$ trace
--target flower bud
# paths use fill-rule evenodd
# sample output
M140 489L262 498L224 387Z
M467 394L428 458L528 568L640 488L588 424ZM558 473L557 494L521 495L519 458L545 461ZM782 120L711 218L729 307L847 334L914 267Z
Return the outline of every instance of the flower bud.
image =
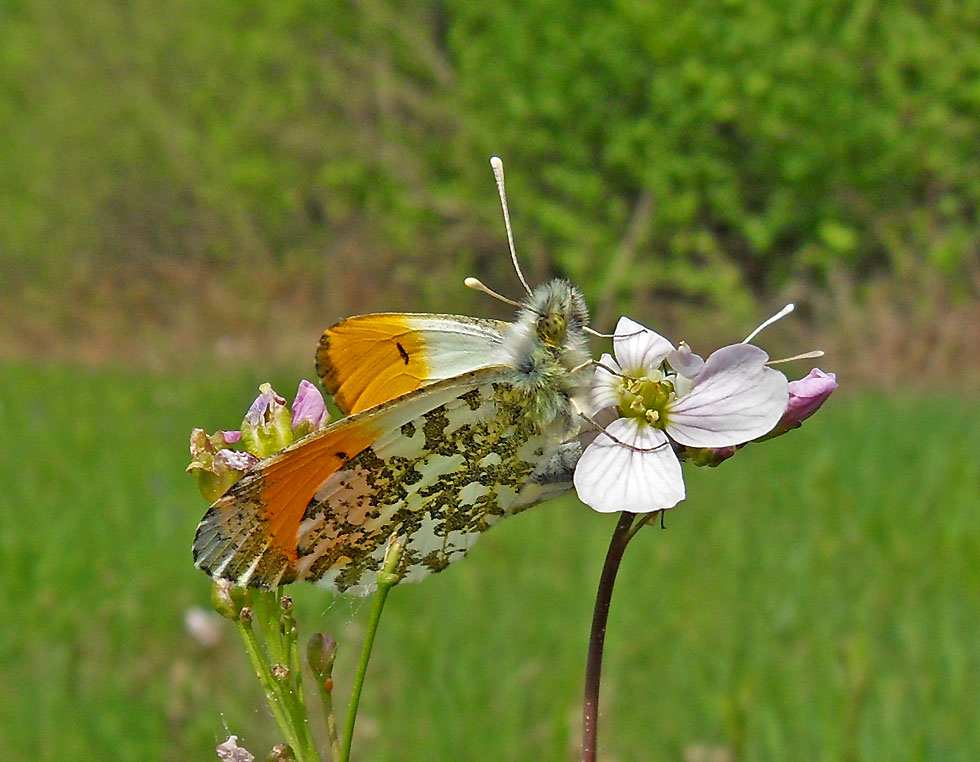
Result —
M286 400L278 395L267 382L259 387L260 394L254 401L246 414L241 427L241 441L246 450L259 458L265 458L278 452L292 443L293 437L290 414L286 406Z
M192 460L185 471L194 475L203 496L212 502L225 493L258 459L248 453L228 449L227 445L237 442L240 437L240 431L219 431L209 436L203 429L194 428L190 438L190 451Z
M332 637L321 632L316 632L309 638L307 649L307 661L314 676L318 681L330 679L337 651L337 643Z
M778 436L801 426L802 422L814 414L838 386L835 373L826 373L814 367L806 377L788 383L789 398L785 412L773 430L757 441Z
M224 617L234 620L238 620L249 602L250 594L247 588L241 587L226 579L218 579L212 584L211 595L211 603L214 610Z
M295 438L299 438L324 426L329 420L328 412L322 395L315 385L305 379L300 382L292 407L292 430Z
M737 450L737 446L729 446L713 448L698 448L687 446L683 446L678 455L681 460L688 462L696 466L703 466L716 467L726 460L733 456Z

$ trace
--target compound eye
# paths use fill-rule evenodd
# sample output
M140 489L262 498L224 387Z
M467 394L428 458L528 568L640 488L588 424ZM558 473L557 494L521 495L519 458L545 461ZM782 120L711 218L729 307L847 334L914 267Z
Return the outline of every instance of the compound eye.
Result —
M555 313L550 313L540 317L538 321L538 332L540 336L546 343L554 345L559 343L564 339L566 328L566 320L561 314Z

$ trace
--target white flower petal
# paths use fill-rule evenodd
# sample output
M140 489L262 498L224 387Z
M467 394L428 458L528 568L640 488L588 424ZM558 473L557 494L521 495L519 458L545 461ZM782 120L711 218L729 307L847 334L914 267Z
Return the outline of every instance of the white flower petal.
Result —
M591 421L604 429L608 427L615 420L620 417L616 407L606 407L595 411L590 415ZM592 426L583 426L577 438L583 449L593 442L602 432Z
M591 410L593 413L607 407L614 407L620 404L623 387L623 379L609 372L608 368L618 373L621 369L612 356L607 353L602 355L591 382L590 395Z
M676 400L669 408L666 425L667 433L677 442L695 447L722 447L746 442L770 431L780 419L788 401L788 382L783 374L766 366L768 354L753 345L738 344L723 347L712 354L695 380L690 393Z
M613 341L614 353L619 365L629 374L643 375L657 369L669 352L673 351L674 347L669 341L655 332L626 317L621 317L617 325Z
M620 418L608 426L606 431L620 441L616 442L602 433L586 448L575 469L573 481L580 499L595 510L601 512L627 511L637 513L647 513L672 507L684 498L685 491L680 464L663 431L634 419ZM642 450L632 449L629 445Z

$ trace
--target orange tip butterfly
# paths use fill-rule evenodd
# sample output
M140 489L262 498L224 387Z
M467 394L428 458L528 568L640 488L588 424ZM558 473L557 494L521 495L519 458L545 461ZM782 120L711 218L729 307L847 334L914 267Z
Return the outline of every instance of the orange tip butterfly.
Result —
M401 580L415 581L461 558L481 533L502 519L571 488L573 470L581 451L577 436L593 367L586 348L587 310L581 292L561 278L531 290L518 267L505 195L502 162L495 156L491 161L498 187L512 259L527 294L513 323L455 315L387 313L350 317L325 330L316 355L317 373L337 404L348 416L295 442L279 453L260 462L210 507L198 527L193 546L195 564L213 577L266 588L305 579L339 592L366 594L374 588L389 536L396 535L404 543L398 570ZM473 278L466 285L494 294Z

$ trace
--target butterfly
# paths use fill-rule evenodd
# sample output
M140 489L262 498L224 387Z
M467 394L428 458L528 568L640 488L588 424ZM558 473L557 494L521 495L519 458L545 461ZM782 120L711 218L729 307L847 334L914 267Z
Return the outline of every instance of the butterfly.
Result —
M193 547L195 564L213 577L266 588L305 579L339 592L362 594L372 591L391 534L404 543L397 572L402 581L415 581L460 559L481 533L504 518L571 488L573 469L582 450L577 438L593 366L586 348L587 310L582 294L570 282L558 278L531 291L517 266L499 160L493 161L514 264L528 293L513 323L454 315L393 313L361 315L343 320L324 331L316 355L317 371L325 387L347 417L313 433L256 465L212 505L198 526Z

